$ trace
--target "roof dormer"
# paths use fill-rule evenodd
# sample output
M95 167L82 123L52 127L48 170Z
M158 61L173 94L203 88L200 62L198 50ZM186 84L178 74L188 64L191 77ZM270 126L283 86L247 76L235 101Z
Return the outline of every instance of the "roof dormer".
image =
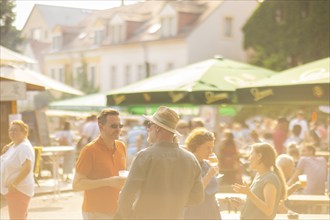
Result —
M169 37L176 36L178 29L177 25L178 23L178 18L176 10L168 4L160 11L159 17L160 15L161 31L161 36L164 37Z
M126 27L125 20L119 15L117 14L110 20L109 25L109 31L111 44L116 44L124 42L126 39L125 35L126 31Z
M59 26L57 26L53 29L52 36L52 49L55 50L60 50L62 48L63 42L63 34L61 26L57 25Z
M101 45L104 40L106 36L106 25L104 20L102 19L97 19L94 25L94 45Z

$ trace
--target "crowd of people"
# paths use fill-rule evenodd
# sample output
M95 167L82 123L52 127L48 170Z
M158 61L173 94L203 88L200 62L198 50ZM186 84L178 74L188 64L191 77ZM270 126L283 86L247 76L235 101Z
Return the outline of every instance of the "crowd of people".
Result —
M119 111L112 109L103 109L98 116L92 115L81 125L80 137L73 132L69 122L64 122L62 130L56 133L55 138L59 145L70 145L76 147L76 152L65 154L63 162L63 174L67 177L73 173L73 189L84 191L82 213L83 219L221 219L220 210L214 194L219 192L219 184L231 185L233 191L247 195L246 202L233 198L233 202L241 211L241 219L274 219L276 214L296 207L287 207L285 201L288 195L295 193L320 195L325 193L328 173L327 162L324 158L316 155L316 151L329 146L329 125L315 122L308 124L302 111L298 111L295 118L291 120L281 117L275 121L268 118L262 120L253 120L248 123L220 123L216 130L209 130L201 118L194 118L188 121L180 118L177 112L162 105L152 116L144 116L144 122L132 121L123 125ZM12 142L1 149L1 194L6 195L11 219L26 219L29 201L34 191L33 167L35 158L32 146L28 139L28 126L22 121L13 121L8 132ZM307 186L298 180L301 174L307 175ZM120 170L129 170L128 178L119 175ZM244 181L243 175L248 175L252 178L250 184ZM216 153L215 165L210 155ZM217 178L219 173L224 176Z

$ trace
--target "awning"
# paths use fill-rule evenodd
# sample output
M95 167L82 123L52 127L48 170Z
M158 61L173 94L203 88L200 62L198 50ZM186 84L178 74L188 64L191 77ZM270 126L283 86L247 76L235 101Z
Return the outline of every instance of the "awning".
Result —
M36 63L36 60L30 58L15 52L9 49L2 46L0 46L0 65L4 65L19 64L24 64L29 63L31 64Z
M44 89L57 91L70 94L77 95L84 95L84 93L79 90L76 89L65 84L55 80L42 74L35 71L24 68L15 67L7 66L1 66L0 73L0 80L11 80L16 81L23 82L27 83L28 87L28 90L43 90ZM29 88L30 85L30 89Z

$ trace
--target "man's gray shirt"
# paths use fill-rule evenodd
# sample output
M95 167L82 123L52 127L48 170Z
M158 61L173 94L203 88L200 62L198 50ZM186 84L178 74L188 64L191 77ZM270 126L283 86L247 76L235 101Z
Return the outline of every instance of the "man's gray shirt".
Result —
M121 192L119 198L118 217L124 219L179 219L183 218L184 207L201 203L204 198L204 192L201 177L201 169L199 164L194 155L186 150L179 147L177 143L161 142L139 152L132 165L129 176L124 187Z

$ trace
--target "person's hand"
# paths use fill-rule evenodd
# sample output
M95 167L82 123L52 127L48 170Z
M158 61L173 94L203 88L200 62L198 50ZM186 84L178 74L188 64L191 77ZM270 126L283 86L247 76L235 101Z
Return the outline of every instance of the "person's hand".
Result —
M243 185L235 183L236 184L232 185L232 187L235 192L244 194L248 195L250 192L249 186L246 184Z
M108 182L108 186L114 187L120 189L122 189L126 181L127 177L115 176L111 176L113 177L109 177L107 180Z
M8 188L8 191L10 192L14 192L18 189L16 189L16 185L12 184L10 184Z
M230 202L231 206L235 209L237 209L244 204L245 201L240 198L236 197L227 198L231 201Z
M219 167L217 166L211 166L208 172L210 172L210 175L214 176L219 173Z

